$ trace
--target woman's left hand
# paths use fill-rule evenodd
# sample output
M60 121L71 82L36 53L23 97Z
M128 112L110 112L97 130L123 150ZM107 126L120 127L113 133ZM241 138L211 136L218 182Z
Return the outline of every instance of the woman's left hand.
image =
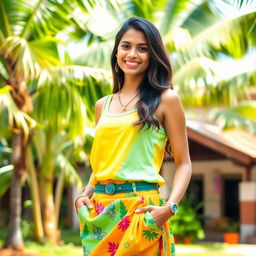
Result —
M159 229L160 228L161 228L164 223L172 216L173 216L173 214L170 210L169 206L157 206L150 205L146 206L139 208L134 211L137 213L142 213L148 211L149 211L152 217L156 223Z

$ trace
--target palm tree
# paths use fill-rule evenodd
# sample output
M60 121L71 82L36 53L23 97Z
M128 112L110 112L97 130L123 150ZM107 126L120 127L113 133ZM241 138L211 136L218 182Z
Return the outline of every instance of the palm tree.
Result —
M0 111L4 108L6 108L8 112L9 118L9 126L13 129L12 136L13 141L12 160L13 164L1 168L1 175L4 176L6 182L5 187L2 187L2 193L6 190L10 175L12 170L16 168L17 171L13 172L11 180L11 188L10 195L11 199L10 208L10 217L12 221L9 222L9 229L10 231L7 242L11 240L16 248L20 248L23 244L19 242L22 241L22 237L21 232L19 227L20 223L21 203L21 184L24 180L25 176L24 162L20 167L19 162L24 160L25 155L20 155L22 154L21 150L25 149L29 139L29 130L35 125L35 121L17 107L12 97L10 92L13 88L10 86L6 86L0 89ZM18 140L20 140L20 145L18 145Z
M92 117L93 107L97 99L110 92L110 83L104 70L94 69L90 68L67 65L58 69L54 68L54 76L43 74L37 83L38 88L37 92L33 95L34 111L31 115L44 127L35 130L33 139L33 143L35 147L38 164L37 168L38 172L39 187L41 198L41 205L44 210L42 213L45 237L53 241L57 239L57 222L59 213L60 197L63 187L64 179L68 180L72 183L79 183L80 180L70 160L70 157L75 149L80 147L84 144L87 127L93 126ZM54 177L56 176L57 170L61 170L58 180L57 187L58 192L54 201L53 184Z
M90 108L86 109L91 102L96 100L98 93L104 93L110 88L104 70L91 69L73 65L65 49L62 45L61 32L69 36L73 35L74 26L79 27L81 18L77 13L86 13L95 5L93 1L83 4L79 1L66 0L60 1L48 1L2 0L0 4L0 85L5 91L10 87L8 99L15 106L19 118L24 117L22 123L9 111L9 123L12 130L12 156L13 172L10 191L10 215L8 233L6 245L16 248L22 247L23 243L20 229L21 195L21 186L26 178L28 171L28 165L34 162L28 157L28 147L31 141L33 121L27 114L34 115L39 122L37 127L43 127L46 134L45 150L46 154L40 154L44 159L41 172L41 185L46 189L39 195L42 197L44 230L46 238L56 241L57 230L53 212L54 206L52 193L54 164L51 152L55 149L53 144L56 133L61 132L65 133L66 141L70 138L75 142L81 137L85 137L85 127L89 123L85 121L87 109L90 114ZM78 93L86 90L95 96L91 99ZM91 82L96 82L97 86L93 87Z

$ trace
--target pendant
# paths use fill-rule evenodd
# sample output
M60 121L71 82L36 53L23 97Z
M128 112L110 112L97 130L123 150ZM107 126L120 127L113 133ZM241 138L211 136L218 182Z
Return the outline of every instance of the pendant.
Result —
M123 107L123 111L127 110L126 109L126 107Z

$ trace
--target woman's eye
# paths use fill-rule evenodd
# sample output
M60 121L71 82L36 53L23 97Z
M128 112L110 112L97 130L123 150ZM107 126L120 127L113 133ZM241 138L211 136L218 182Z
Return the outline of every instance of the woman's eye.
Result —
M126 49L130 48L129 47L129 45L125 44L120 46L123 48Z
M139 51L144 52L148 51L148 48L144 47L140 47L139 50Z

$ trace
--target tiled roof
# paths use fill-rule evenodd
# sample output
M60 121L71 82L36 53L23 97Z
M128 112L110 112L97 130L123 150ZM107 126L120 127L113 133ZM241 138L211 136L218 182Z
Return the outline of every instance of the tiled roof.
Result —
M249 165L256 164L256 136L246 131L239 129L230 129L224 131L217 127L211 124L196 120L187 120L187 130L189 139L191 139L216 151L223 154L227 157L237 161L242 164Z

